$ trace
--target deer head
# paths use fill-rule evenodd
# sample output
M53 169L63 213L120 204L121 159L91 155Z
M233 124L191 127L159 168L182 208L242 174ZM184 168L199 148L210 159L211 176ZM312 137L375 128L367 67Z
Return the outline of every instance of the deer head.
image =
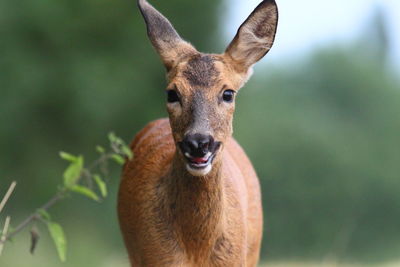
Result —
M168 84L166 88L167 98L167 109L169 113L170 122L179 157L185 164L187 171L194 176L206 176L212 169L213 163L217 161L225 143L232 134L232 121L235 108L235 97L239 89L245 84L252 72L252 66L263 57L270 49L274 41L278 18L278 10L274 0L264 0L259 5L241 26L233 40L223 54L206 54L198 52L192 45L182 39L168 20L145 0L138 0L138 4L147 26L148 35L154 47L160 56L167 70Z

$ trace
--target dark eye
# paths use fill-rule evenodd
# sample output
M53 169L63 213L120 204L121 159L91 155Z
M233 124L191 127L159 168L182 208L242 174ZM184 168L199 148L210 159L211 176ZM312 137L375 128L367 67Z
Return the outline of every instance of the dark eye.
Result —
M231 90L225 90L223 93L223 99L224 101L229 103L233 102L235 93L235 91Z
M175 90L168 90L167 93L167 99L168 103L175 103L180 101L179 96Z

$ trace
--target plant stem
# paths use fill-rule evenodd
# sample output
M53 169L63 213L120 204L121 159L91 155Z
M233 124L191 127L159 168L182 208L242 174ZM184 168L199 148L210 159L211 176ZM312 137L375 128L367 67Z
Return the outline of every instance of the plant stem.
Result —
M39 211L42 210L46 211L65 198L66 194L69 190L68 188L63 188L58 192L47 202L19 224L15 229L15 230L8 234L3 233L3 237L0 241L0 249L4 244L4 243L17 234L23 230L33 222L41 219L41 215L40 215ZM84 175L84 172L90 172L94 169L102 164L106 161L111 158L114 153L110 152L102 155L101 157L93 162L88 169L82 170L80 177L78 183ZM2 200L1 204L5 203L8 197ZM10 187L9 191L13 192ZM9 193L7 192L6 197Z
M9 188L0 204L0 214L3 209L9 198L13 192L15 188L17 183L15 182L16 181L12 182Z
M89 166L88 170L89 172L91 171L95 168L99 166L105 162L109 159L111 158L111 156L115 153L106 153L108 154L103 154L100 158L96 160Z
M0 244L2 244L9 240L14 236L23 230L29 225L33 222L41 218L39 211L37 211L31 215L24 220L16 227L14 231L13 231L7 235L6 235L4 240L0 240ZM55 195L46 203L41 207L37 210L44 210L46 211L57 203L61 200L65 198L65 195L66 191L62 190Z
M1 238L0 239L0 256L1 256L4 246L4 242L6 241L7 235L8 230L10 222L10 217L8 216L7 215L6 219L2 234Z

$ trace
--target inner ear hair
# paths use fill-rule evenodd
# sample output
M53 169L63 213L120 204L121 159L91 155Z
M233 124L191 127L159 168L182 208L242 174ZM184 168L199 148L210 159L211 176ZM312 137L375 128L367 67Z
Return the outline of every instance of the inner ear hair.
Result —
M233 61L236 69L244 71L248 71L251 66L257 62L267 54L271 48L274 42L278 23L278 9L275 0L263 0L256 8L241 26L233 40L228 47L225 52Z

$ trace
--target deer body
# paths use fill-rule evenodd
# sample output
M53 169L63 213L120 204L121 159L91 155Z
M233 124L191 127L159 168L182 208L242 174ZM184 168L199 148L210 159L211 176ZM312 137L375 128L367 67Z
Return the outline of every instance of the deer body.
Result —
M253 266L257 263L262 232L262 214L258 181L251 164L238 144L232 138L228 141L224 150L220 167L215 166L213 171L204 179L188 175L185 168L176 157L176 151L168 120L164 119L151 123L137 135L132 145L135 158L125 166L120 196L120 216L127 218L121 222L122 231L126 233L125 240L133 266ZM151 158L151 162L143 160Z
M235 38L224 53L220 55L199 53L193 46L181 39L167 19L144 0L138 0L139 6L147 25L149 37L168 70L168 83L167 90L169 119L163 119L151 123L138 133L131 146L135 158L125 165L119 193L118 212L122 232L132 266L257 266L262 234L262 212L259 182L251 163L242 149L232 137L232 122L235 94L250 76L251 66L268 52L274 40L277 20L277 10L274 0L263 1L240 28Z

